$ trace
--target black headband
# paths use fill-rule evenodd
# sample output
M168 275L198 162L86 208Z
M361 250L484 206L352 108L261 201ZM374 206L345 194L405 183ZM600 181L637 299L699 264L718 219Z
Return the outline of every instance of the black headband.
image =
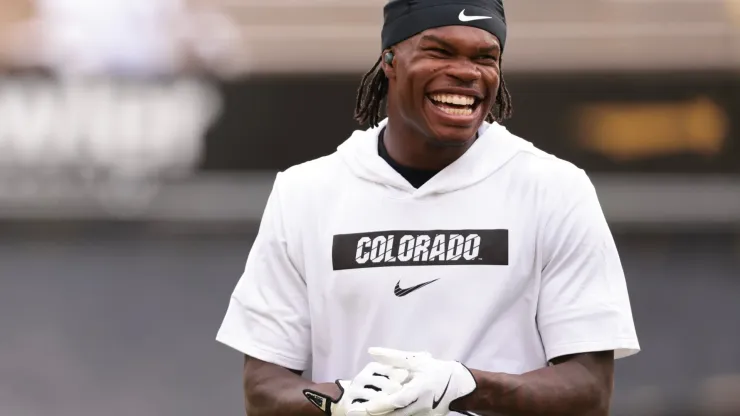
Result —
M381 36L383 50L428 29L446 26L461 25L475 27L488 31L497 37L503 50L506 39L506 20L504 11L503 0L391 0L384 8L384 23Z

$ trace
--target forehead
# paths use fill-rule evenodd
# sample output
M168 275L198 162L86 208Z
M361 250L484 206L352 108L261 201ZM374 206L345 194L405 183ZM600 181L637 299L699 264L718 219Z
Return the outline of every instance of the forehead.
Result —
M485 30L474 27L466 26L447 26L436 28L428 29L414 37L414 43L417 47L427 43L444 43L448 46L458 49L470 49L468 48L481 49L500 48L500 43L496 36Z

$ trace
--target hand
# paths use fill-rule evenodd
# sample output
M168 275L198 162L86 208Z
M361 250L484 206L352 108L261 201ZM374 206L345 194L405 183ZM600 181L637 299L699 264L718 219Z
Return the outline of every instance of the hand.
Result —
M369 416L364 405L371 400L381 398L400 391L403 383L409 378L408 370L395 368L391 366L374 362L367 365L352 381L338 380L336 382L342 392L341 396L335 401L330 397L318 392L306 389L302 392L310 402L330 416Z
M410 371L410 379L399 392L374 398L366 404L367 413L371 416L409 416L414 415L437 416L447 415L450 411L449 407L451 402L474 391L476 387L476 382L470 371L461 363L453 361L445 361L434 359L431 354L424 352L414 353L382 348L370 348L369 353L379 363Z

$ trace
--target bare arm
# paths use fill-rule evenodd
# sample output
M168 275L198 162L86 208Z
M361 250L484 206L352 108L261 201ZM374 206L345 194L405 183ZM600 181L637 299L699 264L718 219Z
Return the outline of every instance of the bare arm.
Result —
M512 375L471 370L477 384L476 390L468 396L462 397L451 403L451 410L472 412L485 416L503 415L510 416L608 416L613 387L614 355L612 351L572 355L553 360L554 365L522 375Z
M249 416L281 416L285 415L304 416L320 416L325 414L305 398L303 389L311 389L327 395L336 399L342 394L335 383L325 383L319 384L313 383L301 377L301 372L287 369L283 367L246 356L244 367L244 386L246 411Z

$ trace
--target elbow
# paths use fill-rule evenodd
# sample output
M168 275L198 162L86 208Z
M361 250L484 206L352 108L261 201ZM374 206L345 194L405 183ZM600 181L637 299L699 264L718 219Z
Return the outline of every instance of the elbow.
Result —
M266 399L264 390L261 386L262 383L255 379L254 375L251 377L247 377L247 367L245 364L245 370L243 376L244 403L246 415L253 416L265 416L265 411L264 404Z
M259 416L259 409L254 406L255 400L255 393L254 389L246 379L245 379L243 384L245 413L246 415L255 416Z
M595 415L602 415L607 416L610 411L611 399L610 401L611 396L609 393L605 392L599 395L598 395L596 400L595 407Z
M604 386L603 383L594 382L588 391L590 392L588 399L588 407L589 411L585 414L596 416L606 416L609 414L611 403L611 390L608 386Z
M265 401L264 394L259 390L261 389L251 383L245 382L244 387L244 402L246 415L253 416L266 416L265 409L263 405Z
M252 416L265 416L264 414L258 406L251 405L251 404L249 397L245 398L245 415Z
M604 355L605 361L608 365L597 367L597 369L592 368L583 379L584 385L583 391L588 393L585 398L586 406L587 411L582 414L592 416L605 416L609 415L613 389L613 369L612 365L613 361L610 356Z

